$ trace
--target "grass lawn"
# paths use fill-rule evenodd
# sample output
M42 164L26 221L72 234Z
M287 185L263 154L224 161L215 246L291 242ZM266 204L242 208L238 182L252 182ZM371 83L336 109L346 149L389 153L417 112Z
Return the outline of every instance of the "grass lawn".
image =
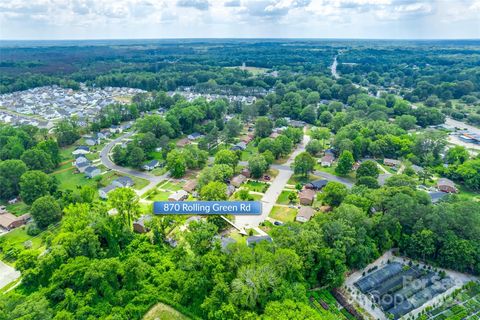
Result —
M293 193L297 193L296 192L295 190L283 190L279 196L276 203L279 204L285 205L289 205L290 204L290 200L288 198L289 194L293 192Z
M163 303L159 303L154 306L147 312L143 318L143 320L184 320L191 319L168 305Z
M249 193L249 195L251 198L250 202L251 201L261 201L261 200L263 196L264 195L256 194ZM238 191L232 195L231 200L240 200L238 196Z
M149 172L156 176L160 176L166 173L167 171L168 170L164 167L162 168L158 167Z
M93 179L87 179L84 174L80 173L75 173L73 166L71 170L61 171L51 174L58 180L59 184L58 189L61 191L68 190L66 189L74 190L85 185L88 185L93 187L97 187L97 182Z
M30 209L30 206L29 206L22 201L20 201L14 204L5 204L7 211L8 211L17 216L19 216L28 213Z
M269 215L271 218L284 222L293 222L295 219L298 210L297 209L279 206L274 206L271 211Z
M179 182L170 181L166 181L168 182L159 185L159 188L172 191L177 191L182 189L183 184Z
M258 148L254 146L253 147L253 143L249 143L244 151L242 151L241 156L241 160L244 161L248 161L252 156L257 155L258 155Z
M304 184L315 180L321 179L321 177L311 174L307 177L296 175L292 175L286 184L295 185L298 183Z
M7 253L13 249L19 253L26 249L25 243L28 241L32 242L29 248L34 249L40 249L43 245L42 233L34 237L27 234L26 229L27 231L26 225L21 227L17 228L0 237L1 239L1 245L3 248L0 254L0 260L10 263L14 263L14 260L7 258Z
M469 189L462 185L457 185L458 187L459 192L458 194L459 198L462 198L466 200L475 200L480 201L480 193L475 192Z
M229 237L230 237L236 241L237 243L246 244L246 236L241 235L236 229L232 229L232 230L229 235Z
M250 191L258 192L263 193L268 189L269 184L257 181L254 181L250 180L243 184L242 183L242 187L247 189Z
M150 194L149 194L147 198L148 200L157 201L167 201L169 196L171 193L172 192L162 191L155 191Z

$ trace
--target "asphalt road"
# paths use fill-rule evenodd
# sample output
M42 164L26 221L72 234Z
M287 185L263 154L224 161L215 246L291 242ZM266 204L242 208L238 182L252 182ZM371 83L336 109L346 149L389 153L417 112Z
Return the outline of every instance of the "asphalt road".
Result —
M10 283L20 277L20 272L15 270L14 268L7 265L1 261L0 262L0 288L2 288Z
M169 174L165 173L164 175L158 176L153 175L149 173L130 168L128 168L116 165L110 158L111 151L116 144L121 143L121 141L130 137L136 132L131 131L111 141L101 150L100 155L100 159L102 164L109 169L128 175L147 180L149 181L149 184L145 187L139 190L136 190L136 193L140 196L148 191L153 188L162 181L169 178Z

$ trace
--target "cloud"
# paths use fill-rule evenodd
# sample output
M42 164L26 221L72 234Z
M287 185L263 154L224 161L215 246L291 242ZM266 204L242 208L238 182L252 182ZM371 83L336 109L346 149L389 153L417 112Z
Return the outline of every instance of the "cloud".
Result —
M225 7L240 7L241 5L241 1L239 0L233 0L229 1L226 1L224 4Z
M178 7L189 8L193 8L204 11L209 9L210 5L209 1L205 0L179 0L177 1L177 5Z

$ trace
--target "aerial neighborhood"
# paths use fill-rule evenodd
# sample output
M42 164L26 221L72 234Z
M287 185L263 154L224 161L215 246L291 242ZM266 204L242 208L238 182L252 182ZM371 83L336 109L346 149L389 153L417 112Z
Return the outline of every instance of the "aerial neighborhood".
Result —
M368 61L370 42L319 45L315 42L220 42L227 55L220 55L217 41L196 43L171 41L161 45L92 46L97 58L79 63L97 70L94 76L66 82L53 78L42 85L11 83L1 86L0 105L0 257L0 289L0 306L19 319L114 319L140 319L156 308L177 312L182 317L168 316L164 319L437 319L432 310L471 309L465 300L480 304L478 277L480 273L480 130L474 124L480 101L480 88L468 61L469 50L458 51L456 59L442 43L405 49L427 70L414 66L397 47L380 41L373 46L387 56L376 62L383 68L365 67L358 61ZM225 211L220 214L154 214L155 202L184 206L200 201L257 203L262 211L256 215ZM426 66L438 49L459 71L430 85L432 69L448 73L437 65ZM385 302L390 293L402 298L405 304ZM415 288L415 279L423 283L423 288ZM131 54L120 59L126 47ZM454 86L447 95L438 93ZM172 60L177 53L183 60Z

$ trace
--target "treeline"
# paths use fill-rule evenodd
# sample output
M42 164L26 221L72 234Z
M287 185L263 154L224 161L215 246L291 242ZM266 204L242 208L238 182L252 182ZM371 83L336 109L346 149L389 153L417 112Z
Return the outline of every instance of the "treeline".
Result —
M59 233L51 239L48 251L40 256L38 251L28 250L19 255L16 266L23 274L21 287L0 297L0 319L11 319L25 317L67 319L95 317L101 319L140 319L150 307L159 301L166 302L200 318L209 319L242 319L246 318L275 319L290 319L292 307L304 319L336 319L327 311L313 310L308 304L306 290L319 286L330 288L341 286L347 269L364 267L386 250L397 247L410 257L427 261L435 265L478 274L480 270L480 236L479 204L472 201L459 201L452 197L440 205L432 205L427 194L403 183L397 178L387 182L386 186L375 190L362 186L356 186L350 191L340 184L330 182L320 197L323 202L334 206L333 213L316 215L310 222L304 224L292 223L270 229L274 242L261 243L252 248L240 243L223 248L217 238L218 226L212 221L191 222L182 242L175 248L171 248L165 241L173 222L171 217L154 217L150 225L152 233L139 235L132 232L131 222L140 211L133 190L123 189L115 190L108 203L79 203L66 207ZM110 207L117 207L120 213L115 216L105 214Z

